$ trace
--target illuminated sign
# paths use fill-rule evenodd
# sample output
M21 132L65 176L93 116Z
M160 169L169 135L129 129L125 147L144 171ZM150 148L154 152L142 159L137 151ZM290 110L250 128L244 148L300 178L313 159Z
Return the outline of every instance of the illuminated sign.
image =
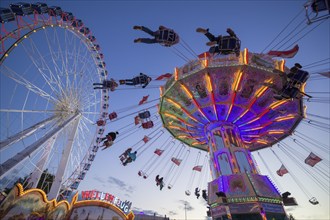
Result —
M108 202L116 206L123 211L126 215L129 213L131 206L132 203L126 200L124 201L121 200L117 197L109 193L106 193L95 190L90 190L92 191L83 191L81 192L81 196L83 200L99 200Z

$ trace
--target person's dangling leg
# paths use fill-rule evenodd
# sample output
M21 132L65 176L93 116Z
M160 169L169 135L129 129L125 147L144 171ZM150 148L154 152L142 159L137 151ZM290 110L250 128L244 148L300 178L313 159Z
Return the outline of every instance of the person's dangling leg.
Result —
M130 80L125 80L125 85L135 85L132 79L128 79Z
M210 42L217 41L218 41L218 37L217 39L214 35L207 31L204 35L208 38Z
M157 43L159 42L155 39L157 38L152 39L148 38L137 38L139 39L135 39L134 42L135 43L141 43L152 44Z
M144 26L141 26L141 29L139 29L147 33L152 36L156 36L157 34L157 32L155 32Z

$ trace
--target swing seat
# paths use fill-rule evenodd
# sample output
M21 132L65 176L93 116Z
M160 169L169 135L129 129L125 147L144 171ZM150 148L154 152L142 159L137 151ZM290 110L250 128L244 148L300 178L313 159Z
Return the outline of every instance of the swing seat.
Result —
M315 197L313 197L308 201L312 204L315 205L319 204L319 203Z
M281 94L282 97L286 99L295 98L296 98L296 97L299 93L299 89L295 87L291 87L290 85L287 85L284 89Z
M319 13L317 12L321 11L329 10L330 5L327 6L326 1L328 0L314 0L312 4L311 5L312 11L315 13Z
M222 39L218 42L218 46L214 46L209 49L209 52L212 53L218 53L226 55L234 53L239 54L240 48L240 41L237 37L231 36L225 36L221 38Z
M149 111L144 111L146 112L139 113L139 115L138 115L140 119L143 119L150 118L151 115Z
M112 120L116 118L117 118L117 113L115 112L113 112L109 114L109 119Z
M283 198L283 202L284 206L295 206L299 204L297 203L295 198L291 197L287 197L289 198Z
M153 127L154 126L153 121L149 121L142 123L142 127L145 129L148 129Z
M167 29L163 30L161 30L159 35L158 39L157 39L162 46L169 47L179 42L178 39L179 37L173 30Z
M292 76L291 81L294 85L295 86L297 86L297 84L301 84L305 83L308 79L309 77L309 73L307 71L299 70Z

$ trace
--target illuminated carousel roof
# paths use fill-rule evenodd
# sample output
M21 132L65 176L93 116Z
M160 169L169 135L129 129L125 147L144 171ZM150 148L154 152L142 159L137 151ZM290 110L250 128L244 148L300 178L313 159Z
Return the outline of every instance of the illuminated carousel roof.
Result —
M174 74L161 89L161 98L159 110L164 126L174 137L190 146L207 151L208 147L207 143L206 128L211 124L231 124L238 129L243 142L252 151L264 148L274 144L291 134L302 119L304 115L302 98L277 100L273 96L275 92L264 84L267 83L273 84L276 88L282 88L282 83L279 73L289 71L284 65L285 60L276 60L267 55L251 53L245 49L240 56L230 55L207 56L190 62L181 68L176 68Z

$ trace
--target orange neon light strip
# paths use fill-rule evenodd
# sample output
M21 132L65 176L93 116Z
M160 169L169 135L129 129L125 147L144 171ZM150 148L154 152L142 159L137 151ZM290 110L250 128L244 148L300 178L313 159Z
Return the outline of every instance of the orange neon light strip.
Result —
M243 72L241 71L239 71L238 75L235 81L233 91L236 92L238 87L239 87L240 83L242 79Z
M262 117L268 112L271 110L269 109L267 109L259 115L257 115L259 116L245 123L238 126L239 127L249 124L258 120Z
M230 106L226 116L226 119L225 120L227 121L231 112L233 105L236 95L236 92L234 92L232 96L232 98Z
M214 110L217 122L218 120L218 115L216 107L214 94L213 91L213 87L209 73L207 73L206 75L205 73L205 78L207 89L211 94L211 98L213 105Z
M183 119L172 114L165 112L164 115L175 120L178 120L183 123L187 125L187 126L194 127L196 126L194 125L193 125L187 122Z
M209 120L201 109L200 106L195 99L190 91L185 85L181 83L182 84L180 84L182 88L189 98L191 98L193 101L198 110L203 116L206 120L210 122L210 120Z
M266 86L261 86L255 93L255 97L259 98L263 93L264 95L264 92L269 88ZM271 83L274 81L271 79L267 80L266 79L265 83Z
M287 120L295 118L295 115L291 115L293 114L281 117L276 118L274 121L278 122Z
M274 109L288 102L290 100L280 100L282 101L277 101L272 103L269 107L270 109Z
M205 68L208 67L209 62L208 62L208 59L205 57L204 61L203 61L203 64ZM206 55L205 55L206 56Z
M271 134L283 134L284 132L284 130L270 130L266 133Z
M165 100L175 106L176 108L181 109L181 106L177 103L171 99L169 98L165 98Z
M191 93L184 84L181 83L180 85L181 87L187 95L189 98L193 99L193 95Z
M252 120L238 126L239 127L243 126L247 124L249 124L259 119L272 109L274 109L288 102L290 100L280 100L282 101L277 101L272 103L269 107L268 109L267 109L263 112L257 117L254 119L252 119Z
M285 62L285 61L283 58L280 62L280 71L284 72Z
M301 89L301 92L305 93L305 89L306 83L303 83L301 86L300 91Z
M161 86L159 88L160 93L160 97L164 96L163 95L164 88L165 87Z
M245 48L243 54L244 52L244 59L243 60L244 64L246 64L247 66L248 62L248 50L249 49Z
M236 97L236 93L242 79L243 72L241 71L239 71L238 75L233 85L234 85L233 90L234 94L233 92L231 103L229 109L227 113L226 118L225 120L227 121L231 112L234 102L234 101Z
M239 116L232 122L235 123L241 118L251 109L253 105L256 101L258 99L254 98L250 103L247 109Z
M178 72L179 72L178 68L175 68L174 73L174 78L176 82L178 79Z
M254 96L255 96L249 104L248 108L237 118L232 122L235 123L241 118L251 109L253 105L260 96L264 94L264 92L269 88L265 86L260 87L257 91L256 91ZM268 83L272 82L271 78L270 80L267 80L266 83Z
M268 122L261 126L257 127L244 130L241 130L245 132L248 131L253 131L262 129L268 126L274 122L271 121L269 122Z
M192 131L179 126L171 125L170 125L166 127L179 130L186 132L193 133L197 133L194 131Z
M207 74L206 72L205 76L205 80L207 89L211 94L213 91L211 80L208 72Z
M262 144L268 144L268 142L263 140L258 140L255 142Z
M171 99L166 97L165 100L172 104L177 108L180 109L186 113L188 117L192 119L193 120L198 123L203 124L203 123L199 121L194 117L184 108L180 105Z

